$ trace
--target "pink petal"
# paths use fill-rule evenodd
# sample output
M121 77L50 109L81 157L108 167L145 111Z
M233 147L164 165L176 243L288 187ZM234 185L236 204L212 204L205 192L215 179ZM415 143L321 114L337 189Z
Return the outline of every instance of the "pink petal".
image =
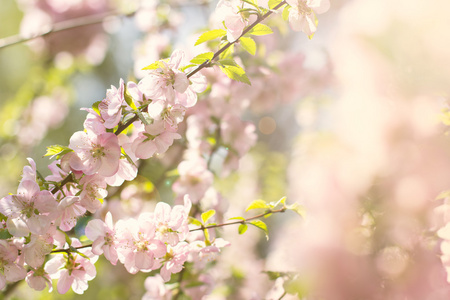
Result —
M61 276L58 281L57 285L57 289L60 294L65 294L70 288L74 280L74 278L73 276L69 276L69 274L68 270L64 270L61 272Z
M152 267L153 263L153 253L149 252L146 252L138 251L135 256L135 266L139 269L144 270L148 270Z

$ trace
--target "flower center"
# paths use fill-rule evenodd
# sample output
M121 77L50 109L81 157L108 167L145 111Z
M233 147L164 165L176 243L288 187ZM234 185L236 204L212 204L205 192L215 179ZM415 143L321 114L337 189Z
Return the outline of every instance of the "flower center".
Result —
M91 151L91 153L92 157L97 158L99 158L105 156L104 147L102 147L98 145L94 147Z

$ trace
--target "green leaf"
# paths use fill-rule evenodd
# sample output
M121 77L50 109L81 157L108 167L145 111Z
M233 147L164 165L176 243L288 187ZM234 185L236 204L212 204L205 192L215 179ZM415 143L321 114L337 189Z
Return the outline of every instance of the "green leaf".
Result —
M239 234L241 234L245 233L248 228L248 225L246 224L241 224L238 229Z
M137 108L135 104L134 103L133 99L129 93L126 87L126 86L125 84L124 98L126 102L132 109L137 110Z
M270 205L263 200L259 199L260 200L255 200L251 202L249 206L247 207L246 211L248 211L252 209L258 209L262 208L263 209L270 208Z
M216 30L211 30L204 33L198 38L195 44L195 46L210 40L212 40L226 35L226 30L222 29L214 29Z
M65 236L65 240L69 246L70 247L71 247L72 241L71 239L66 232L63 232Z
M313 11L314 17L315 20L314 20L316 28L317 28L318 24L318 19L314 12ZM314 31L312 34L307 37L311 40L313 37L315 33Z
M436 200L448 198L450 197L450 190L446 190L448 191L444 191L439 194L436 199Z
M100 111L98 107L98 105L102 102L100 101L96 101L98 102L94 102L92 106L92 108L96 113L100 115Z
M252 38L248 37L241 37L240 40L240 44L246 51L252 55L255 55L256 53L256 44L254 40Z
M215 215L215 213L216 213L214 209L210 209L212 210L209 210L201 214L201 218L203 221L203 223L206 223L211 217Z
M241 82L251 85L250 81L245 73L245 71L239 66L223 65L225 66L219 66L223 73L225 73L230 79Z
M266 237L267 241L269 239L267 226L263 221L259 220L253 220L255 221L250 221L249 223L254 226L258 228L259 228L265 232Z
M189 68L198 66L198 64L188 64L188 65L181 67L180 70L184 72L185 70Z
M135 112L136 114L144 125L148 125L151 124L152 120L148 114L149 113L138 111L140 110L136 110Z
M192 224L199 226L201 226L204 224L200 223L202 222L192 217L189 217L189 223Z
M175 168L171 170L166 172L165 175L167 177L174 177L179 176L179 173L178 168Z
M201 64L208 60L211 60L213 58L214 54L213 52L208 52L197 55L193 58L190 62L194 64Z
M291 7L288 4L284 9L282 13L282 17L284 21L288 21L289 17L289 12Z
M301 216L301 217L305 217L306 213L305 208L299 204L298 203L294 203L291 205L286 206L286 209L291 210L295 212Z
M269 0L268 5L269 9L273 9L275 7L280 3L283 1L281 0Z
M11 238L12 236L8 231L7 229L0 229L0 239L3 240Z
M143 68L142 70L153 70L164 67L164 65L162 61L157 61Z
M253 7L258 7L258 6L255 2L251 0L252 1L246 0L241 0L244 2L249 4L250 5L255 6Z
M60 159L63 155L74 151L66 146L58 145L47 146L47 151L45 155L43 156L52 156L49 158L52 158L56 156L57 159Z
M281 204L284 206L285 206L286 197L283 197L276 202L277 203L271 202L270 201L271 208L274 208Z
M266 25L262 24L258 24L248 32L250 33L250 34L259 36L264 35L270 34L273 33L272 29Z
M232 56L234 52L234 44L232 44L232 45L228 47L225 51L221 53L219 57L221 58L219 59L229 58L227 57L232 57Z

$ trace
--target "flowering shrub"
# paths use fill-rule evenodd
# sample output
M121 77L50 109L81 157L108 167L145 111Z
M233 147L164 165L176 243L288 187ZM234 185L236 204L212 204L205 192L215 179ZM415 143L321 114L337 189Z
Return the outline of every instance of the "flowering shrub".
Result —
M408 2L409 10L392 1L264 0L221 0L214 4L196 3L192 6L212 10L208 28L196 33L184 47L182 37L190 22L183 19L192 4L182 1L38 1L19 1L24 14L21 40L34 39L27 45L42 62L17 93L17 101L7 101L2 108L8 118L0 134L3 155L14 149L16 157L29 157L16 192L3 191L0 200L0 288L6 296L33 297L31 290L90 296L99 289L94 298L199 299L449 299L448 198L448 145L442 132L448 122L448 87L440 72L433 73L428 65L439 66L450 60L434 42L435 33L446 35L438 28L447 28L445 10ZM116 56L134 56L134 62L126 62L128 79L116 79L96 103L82 104L82 130L72 128L46 149L46 169L33 148L48 132L75 114L67 110L71 91L67 84L76 84L81 73L101 69L105 73ZM120 23L142 31L141 40L132 47L129 38L113 42ZM432 17L439 26L429 30L416 23L418 16ZM431 80L418 80L412 74L429 74ZM424 52L432 61L419 65ZM322 30L322 12L325 26L332 34Z

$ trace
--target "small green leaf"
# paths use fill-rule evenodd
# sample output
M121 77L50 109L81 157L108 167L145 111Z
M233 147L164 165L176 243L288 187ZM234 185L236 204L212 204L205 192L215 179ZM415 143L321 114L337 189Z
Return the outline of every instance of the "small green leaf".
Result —
M213 58L214 54L213 52L208 52L197 55L193 58L190 62L194 64L201 64L208 60L211 60Z
M234 52L234 44L232 44L232 45L228 47L225 51L221 53L219 57L221 58L219 59L229 58L227 57L232 57L232 56Z
M268 276L270 280L275 280L279 278L280 277L284 277L286 273L284 272L268 271L263 271L264 274L265 272Z
M138 111L140 110L136 110L135 112L137 116L138 116L140 120L144 125L148 125L151 124L152 120L148 114L149 113Z
M256 44L254 40L252 38L248 37L241 37L240 40L240 44L246 51L252 55L255 55L256 53Z
M316 28L317 28L318 24L318 19L314 12L313 11L314 17L315 20L314 20ZM307 37L311 40L313 37L315 33L314 31L312 34Z
M288 5L283 9L282 16L282 17L284 21L288 21L289 20L289 16L290 8L292 8Z
M216 30L211 30L203 33L197 40L195 44L195 46L207 41L215 39L221 37L225 36L227 32L225 31L227 30L219 29L214 29Z
M212 209L210 210L209 210L201 214L201 219L202 219L204 224L213 216L214 216L216 212L214 211L216 210Z
M167 177L174 177L179 176L179 173L178 168L175 168L171 170L166 172L165 175Z
M275 203L274 202L270 202L271 209L272 208L274 208L280 205L281 203L284 207L285 205L286 197L283 197L280 199Z
M86 255L85 254L80 252L81 251L77 251L79 250L73 247L69 247L75 252L79 255L86 259L90 260L90 258Z
M201 226L204 224L200 223L202 222L192 217L189 217L189 223L194 225Z
M269 9L273 9L275 7L280 3L281 3L281 0L269 0L268 3L268 5Z
M100 111L98 107L101 102L102 101L96 101L98 102L94 102L92 106L92 108L96 113L100 115Z
M143 68L142 70L153 70L164 67L164 65L162 61L157 61Z
M305 208L299 204L298 203L294 203L285 207L287 208L285 209L291 210L295 212L301 216L301 217L305 217L306 213Z
M249 206L247 207L246 211L248 211L252 209L257 209L264 208L262 209L270 208L270 205L263 200L259 199L260 200L255 200L251 202Z
M227 65L223 66L219 66L223 73L227 75L230 79L241 82L251 85L251 83L244 71L241 67L237 66L232 66Z
M448 198L450 197L450 190L446 190L448 191L444 191L439 194L436 199L436 200Z
M255 7L259 7L258 6L254 1L245 0L241 0L244 2L249 4L250 5L251 5Z
M262 24L258 24L248 32L250 33L250 34L259 36L264 35L270 34L273 33L272 29L266 25Z
M63 155L74 151L66 146L58 145L47 146L47 151L45 155L43 156L52 156L49 158L52 158L56 156L57 159L61 158Z
M65 240L69 246L70 247L71 247L72 241L71 239L66 232L63 232L65 236Z
M126 102L132 109L137 110L137 108L135 104L134 103L133 99L126 88L126 86L125 84L124 98Z
M248 228L248 225L246 224L241 224L238 229L239 234L242 234L246 232Z
M3 240L11 238L12 236L8 231L7 229L0 229L0 239Z
M184 72L185 70L189 68L198 66L198 64L188 64L188 65L181 67L180 70Z
M263 221L259 220L253 220L255 221L250 221L249 223L254 226L261 229L265 232L266 237L267 241L269 239L267 226Z

